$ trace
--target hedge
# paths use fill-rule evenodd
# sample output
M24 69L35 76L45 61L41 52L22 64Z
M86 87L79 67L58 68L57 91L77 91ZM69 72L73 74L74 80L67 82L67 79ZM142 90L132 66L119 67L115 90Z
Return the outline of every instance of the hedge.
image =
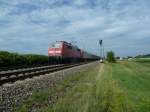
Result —
M0 51L0 67L4 67L17 66L33 65L41 65L48 64L48 56L43 55L29 54L24 54L12 53L5 51Z

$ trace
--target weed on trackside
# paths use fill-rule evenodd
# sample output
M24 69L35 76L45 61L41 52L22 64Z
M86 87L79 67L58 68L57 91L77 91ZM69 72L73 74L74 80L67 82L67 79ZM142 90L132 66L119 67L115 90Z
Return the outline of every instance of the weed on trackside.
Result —
M65 93L77 83L78 83L78 82L81 78L86 76L86 74L89 70L93 71L91 70L95 67L92 67L88 70L84 71L68 76L63 80L59 82L58 83L53 85L53 87L50 87L44 90L32 93L34 94L26 100L24 101L22 105L18 107L14 107L14 111L17 112L24 112L35 111L33 110L38 111L42 110L41 108L47 107L51 107L59 98L64 96Z
M133 110L131 106L127 104L126 96L123 91L119 88L119 86L116 81L112 79L111 69L112 69L111 65L108 64L106 65L103 64L86 74L86 77L80 80L78 84L77 84L67 93L65 97L61 98L53 107L48 107L43 111L46 112L129 112Z
M53 91L49 91L41 92L38 96L38 94L33 95L29 100L26 101L29 103L24 103L20 109L19 112L27 112L31 110L30 106L32 106L36 104L40 104L41 105L38 111L41 112L149 112L150 108L150 68L149 70L150 65L149 63L145 63L122 61L123 62L111 63L99 64L97 67L89 69L88 71L78 74L72 76L63 81L54 87ZM59 92L63 91L62 93L55 102L51 105L47 105L47 99L51 96L56 95L56 93L61 93Z

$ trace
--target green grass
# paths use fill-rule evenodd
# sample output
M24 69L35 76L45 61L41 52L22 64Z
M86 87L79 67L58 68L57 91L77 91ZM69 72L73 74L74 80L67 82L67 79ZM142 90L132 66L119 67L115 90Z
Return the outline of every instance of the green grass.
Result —
M97 67L89 69L89 70L83 73L77 74L72 77L70 77L58 84L53 91L54 92L47 92L32 96L31 104L27 104L22 106L23 112L26 112L30 109L26 110L29 106L30 106L37 103L44 104L40 107L41 112L149 112L150 110L150 63L145 63L133 62L121 61L123 62L113 63L109 63L98 65ZM46 105L46 103L44 103L49 95L49 94L54 95L55 93L59 93L61 91L65 91L63 92L63 96L58 99L53 105Z
M117 80L118 83L126 95L127 95L129 103L132 104L133 109L137 112L149 112L150 110L150 76L150 64L146 64L142 63L143 64L132 62L122 62L124 63L120 63L118 67L118 64L112 66L113 70L112 73L115 80Z
M46 107L48 108L42 109L46 112L149 112L150 108L150 72L149 65L147 64L141 64L133 62L122 62L120 63L112 64L108 64L102 65L89 72L84 78L80 79L79 83L77 84L71 89L67 93L63 98L59 99L59 100L56 104L51 107Z
M50 107L46 108L45 111L50 112L104 112L108 111L115 112L120 112L125 110L129 110L129 106L128 108L126 104L126 99L124 94L122 90L120 90L117 83L112 79L112 75L111 73L112 69L111 69L110 65L103 65L100 67L98 67L88 73L85 78L81 79L80 82L71 89L64 98L60 99L52 108Z
M47 89L40 91L36 92L38 91L33 92L33 95L23 102L24 103L20 105L22 106L16 107L14 105L14 111L17 112L28 112L32 110L34 106L35 109L36 107L39 108L38 111L39 110L41 109L40 108L44 108L48 106L50 106L57 101L58 97L60 98L64 96L64 95L70 88L75 87L73 86L77 84L80 79L86 77L86 73L88 73L88 71L93 69L93 67L91 68L89 70L85 71L85 70L80 72L76 74L71 74L71 75L66 77L65 79L55 84L51 87L48 87ZM50 103L49 102L50 100L54 101Z
M150 58L136 58L135 60L136 62L145 63L150 63Z

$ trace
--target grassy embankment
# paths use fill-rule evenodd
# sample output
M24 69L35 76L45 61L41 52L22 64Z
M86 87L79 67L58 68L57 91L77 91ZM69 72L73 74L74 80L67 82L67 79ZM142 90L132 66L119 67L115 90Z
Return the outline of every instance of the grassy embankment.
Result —
M86 72L83 74L78 75L71 78L74 81L66 81L65 85L71 85L71 88L67 89L64 94L64 97L58 99L58 100L54 105L50 106L45 106L40 110L43 112L149 112L150 108L150 68L150 63L127 62L119 62L117 63L109 64L105 64L98 66L95 68ZM60 88L66 88L66 86L61 85ZM41 103L43 102L42 100Z

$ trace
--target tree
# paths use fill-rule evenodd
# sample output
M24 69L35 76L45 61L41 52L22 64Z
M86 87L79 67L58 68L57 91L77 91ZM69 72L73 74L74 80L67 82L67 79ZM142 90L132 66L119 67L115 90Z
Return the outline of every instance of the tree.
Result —
M107 61L110 62L115 62L116 60L115 59L114 52L110 51L111 52L107 52Z

